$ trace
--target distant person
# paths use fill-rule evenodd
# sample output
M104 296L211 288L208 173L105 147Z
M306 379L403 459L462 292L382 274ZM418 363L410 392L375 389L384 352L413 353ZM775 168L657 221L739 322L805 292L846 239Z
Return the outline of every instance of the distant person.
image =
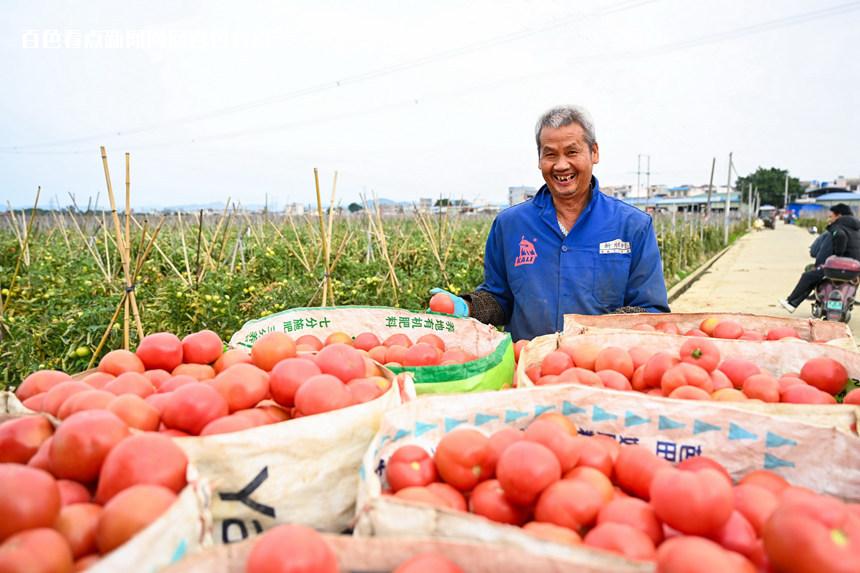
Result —
M814 268L807 271L802 274L795 288L787 298L778 301L788 312L793 313L800 304L805 300L824 277L824 272L821 268L829 257L833 255L860 260L860 220L854 217L848 205L841 203L831 206L826 230L815 240L810 248L810 255L815 258Z
M535 129L540 170L546 183L533 198L502 211L493 222L485 247L484 281L474 292L460 296L435 288L432 293L443 292L452 298L457 316L470 316L492 325L505 325L514 340L527 339L562 330L564 313L601 314L616 312L669 312L661 261L651 217L638 209L602 193L591 169L599 160L599 151L592 122L584 110L573 106L552 108L541 116Z

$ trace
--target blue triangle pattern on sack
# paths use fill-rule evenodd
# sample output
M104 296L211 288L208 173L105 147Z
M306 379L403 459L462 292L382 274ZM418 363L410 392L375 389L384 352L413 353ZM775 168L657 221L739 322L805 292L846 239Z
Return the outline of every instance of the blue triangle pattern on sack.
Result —
M506 410L504 419L505 423L511 423L521 418L528 417L530 413L526 412L513 410Z
M784 446L796 446L797 442L788 438L785 438L771 432L767 432L766 439L766 447L771 448L779 447Z
M563 401L563 408L562 413L567 416L573 414L585 413L586 411L585 409L574 405L568 401Z
M539 405L535 406L535 414L534 412L535 417L537 417L546 412L554 409L557 407L554 405Z
M695 420L693 428L693 435L698 434L710 431L720 431L722 427L704 422L700 420Z
M395 434L392 439L392 441L396 441L408 436L412 433L409 430L399 429L398 430Z
M661 415L659 417L658 430L667 430L678 429L685 428L686 424L672 420L669 418Z
M630 411L625 412L624 424L626 428L627 427L649 423L651 419L637 415Z
M429 424L416 421L415 426L414 433L415 437L419 437L425 433L434 429L437 428L437 424Z
M480 413L475 415L475 425L480 426L487 423L491 421L498 420L499 416L495 415L481 414Z
M730 440L754 440L759 439L757 435L741 427L734 423L730 423L728 438Z
M447 417L443 420L446 434L456 427L467 422L467 420L456 419Z
M597 405L593 406L592 419L593 422L612 420L617 419L618 416L607 411Z
M774 469L784 467L795 467L795 463L779 458L768 453L765 453L764 460L764 469Z

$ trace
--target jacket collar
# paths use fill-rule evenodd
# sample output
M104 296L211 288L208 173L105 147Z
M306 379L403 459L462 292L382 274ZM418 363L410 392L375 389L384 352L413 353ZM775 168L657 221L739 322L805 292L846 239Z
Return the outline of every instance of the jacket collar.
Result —
M535 196L533 200L534 206L539 209L541 217L560 237L565 238L559 228L557 215L548 186L544 184ZM592 175L591 184L591 197L576 222L575 227L581 223L588 216L602 196L597 178ZM572 229L568 229L568 235L570 235Z

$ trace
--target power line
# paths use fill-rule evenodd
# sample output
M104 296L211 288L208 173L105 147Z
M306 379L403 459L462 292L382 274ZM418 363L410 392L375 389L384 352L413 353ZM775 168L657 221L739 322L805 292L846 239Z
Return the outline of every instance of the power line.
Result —
M107 137L126 136L150 131L164 127L181 125L230 115L339 88L364 82L442 61L451 59L508 43L517 41L580 21L622 12L656 2L658 0L625 0L598 12L584 15L570 15L556 20L551 24L539 28L510 33L487 40L440 52L427 56L376 69L292 91L199 114L194 114L173 119L168 121L104 132L97 134L48 142L0 147L0 151L11 151L44 147L54 147L103 139Z

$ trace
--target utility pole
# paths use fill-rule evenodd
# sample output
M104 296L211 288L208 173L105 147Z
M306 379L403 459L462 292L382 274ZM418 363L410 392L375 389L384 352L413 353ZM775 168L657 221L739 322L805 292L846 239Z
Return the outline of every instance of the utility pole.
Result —
M646 204L650 201L651 192L650 183L650 154L645 157L647 157L646 186L646 197L647 195Z
M650 202L650 155L642 154L638 154L637 159L637 185L636 196L639 197L641 192L642 157L647 158L646 176L646 208Z
M641 160L642 156L640 153L637 157L637 179L636 196L639 197L641 190Z
M788 194L789 176L787 171L786 173L784 189L784 209L787 209L788 205Z
M724 219L724 244L728 246L729 240L729 220L730 206L731 184L732 165L733 167L732 157L733 153L731 151L729 154L727 183Z
M752 187L752 183L748 183L748 226L750 226L752 222L753 205L752 198L752 194L753 192Z
M713 182L715 167L715 163L716 159L715 156L712 160L712 165L707 195L706 214L706 220L709 220L711 212L711 198L713 186Z

